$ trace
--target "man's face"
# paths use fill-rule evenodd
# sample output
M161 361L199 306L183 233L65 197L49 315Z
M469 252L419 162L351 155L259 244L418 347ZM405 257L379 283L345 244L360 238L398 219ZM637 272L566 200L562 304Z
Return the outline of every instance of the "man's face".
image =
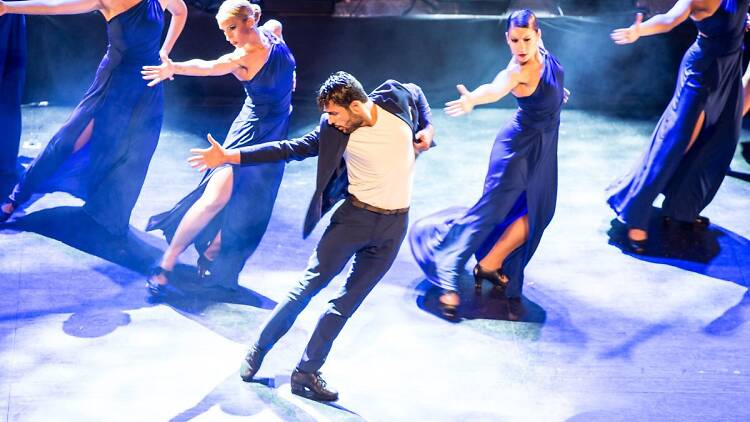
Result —
M340 106L330 101L328 103L323 110L328 116L328 123L344 133L349 134L358 128L363 126L364 120L360 112L361 104L360 102L355 100L347 107Z

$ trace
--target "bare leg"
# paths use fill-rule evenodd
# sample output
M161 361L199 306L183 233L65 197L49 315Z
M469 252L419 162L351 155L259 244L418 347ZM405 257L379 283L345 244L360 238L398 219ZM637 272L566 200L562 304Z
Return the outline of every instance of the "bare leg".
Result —
M73 153L77 152L87 144L92 136L94 124L93 118L89 123L84 129L76 140L73 147Z
M92 135L93 132L94 122L93 118L84 129L76 140L74 144L72 153L76 153L88 143ZM0 208L4 213L8 214L12 214L15 210L14 204L7 202L2 204Z
M488 270L495 270L500 269L507 256L527 241L529 233L528 215L523 215L510 224L506 229L490 251L479 263L480 266ZM443 294L439 299L441 303L445 305L456 306L460 303L460 296L455 292L450 291Z
M207 248L203 253L203 254L209 261L213 261L219 253L221 249L221 231L218 231L214 239L212 240Z
M208 223L212 218L222 210L231 197L233 184L233 174L231 166L217 171L210 179L202 196L188 211L181 221L170 244L163 255L160 266L167 271L171 271L175 266L178 256L188 247L195 237ZM151 280L159 284L166 284L167 280L164 274L152 276Z
M742 79L743 93L743 103L742 116L746 115L750 109L750 67L748 67L745 72Z
M692 133L690 141L685 151L686 154L694 144L702 129L703 129L703 125L705 120L705 110L699 116L695 126Z
M506 229L490 251L479 263L483 268L490 270L501 269L504 261L511 253L527 241L529 233L528 215L524 215L517 219Z
M221 230L219 230L213 240L212 239L207 248L202 253L197 262L197 271L200 278L211 277L211 265L219 254L221 249Z

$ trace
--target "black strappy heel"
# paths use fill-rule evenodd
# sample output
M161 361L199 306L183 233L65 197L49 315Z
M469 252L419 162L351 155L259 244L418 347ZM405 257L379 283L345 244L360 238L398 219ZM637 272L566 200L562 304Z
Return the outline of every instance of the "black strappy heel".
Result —
M445 303L442 299L442 297L447 295L454 294L459 294L454 291L447 291L438 299L439 307L443 316L448 319L455 319L457 316L458 304L451 304Z
M478 263L474 266L473 273L475 284L475 291L477 294L481 293L482 285L483 280L489 281L496 287L503 289L506 287L509 281L508 277L502 272L502 269L488 270L483 267Z
M153 278L151 277L163 275L168 281L171 276L172 272L166 270L160 266L156 266L151 269L148 277L146 280L146 286L147 290L151 296L158 297L164 296L167 291L167 284L163 284L157 283L151 279Z
M201 279L206 279L210 278L212 274L212 270L213 260L208 259L205 255L201 253L198 258L196 264L198 277Z

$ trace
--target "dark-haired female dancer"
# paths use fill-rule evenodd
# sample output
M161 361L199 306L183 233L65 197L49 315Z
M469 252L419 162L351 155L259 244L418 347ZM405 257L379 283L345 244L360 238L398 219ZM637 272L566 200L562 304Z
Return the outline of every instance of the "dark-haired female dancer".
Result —
M16 166L21 134L21 102L25 73L26 53L26 33L24 16L14 15L0 16L0 42L0 129L0 183L0 195L7 195L10 189L17 181Z
M681 221L700 228L708 227L709 220L698 215L712 200L724 178L739 140L742 106L742 49L748 0L679 0L667 13L654 16L643 23L640 13L632 26L612 31L612 39L618 44L634 43L639 37L667 32L690 17L698 28L699 36L683 57L676 88L672 99L656 127L644 153L629 173L608 187L608 203L617 214L618 219L628 225L629 246L636 254L645 252L647 241L647 230L653 202L660 193L665 194L662 208L663 222Z
M161 89L150 89L140 76L141 66L159 64L160 57L166 59L183 28L187 17L187 8L182 0L31 0L12 2L0 2L0 14L26 14L41 15L86 13L97 9L107 21L109 47L99 66L94 81L72 114L34 161L1 208L0 220L7 220L15 210L37 192L67 191L86 200L83 209L92 219L115 235L122 235L127 232L130 215L141 190L151 158L158 142L163 116L163 93ZM173 14L165 41L160 48L165 8Z
M535 16L529 9L512 12L508 20L506 38L513 56L507 67L498 74L493 81L470 92L462 85L457 86L462 97L446 104L446 112L453 117L470 112L476 105L495 102L511 92L517 99L519 107L512 119L498 133L492 151L483 194L477 203L467 211L454 208L440 212L416 222L410 233L410 242L414 256L430 281L446 290L440 299L444 315L454 317L459 301L457 282L470 256L475 254L478 262L473 271L478 286L484 279L506 288L506 297L517 298L521 295L524 270L554 214L557 188L557 147L560 111L565 97L562 68L554 56L543 48L540 30Z

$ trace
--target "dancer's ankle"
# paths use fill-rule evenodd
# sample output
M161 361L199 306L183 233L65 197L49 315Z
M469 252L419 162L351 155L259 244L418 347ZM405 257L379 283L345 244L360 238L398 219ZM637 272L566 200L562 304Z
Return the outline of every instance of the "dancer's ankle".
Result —
M639 241L643 241L647 239L648 238L648 234L646 230L635 228L630 228L628 231L628 237L630 240Z
M15 208L12 202L4 202L0 207L1 211L7 214L12 214L15 210Z

